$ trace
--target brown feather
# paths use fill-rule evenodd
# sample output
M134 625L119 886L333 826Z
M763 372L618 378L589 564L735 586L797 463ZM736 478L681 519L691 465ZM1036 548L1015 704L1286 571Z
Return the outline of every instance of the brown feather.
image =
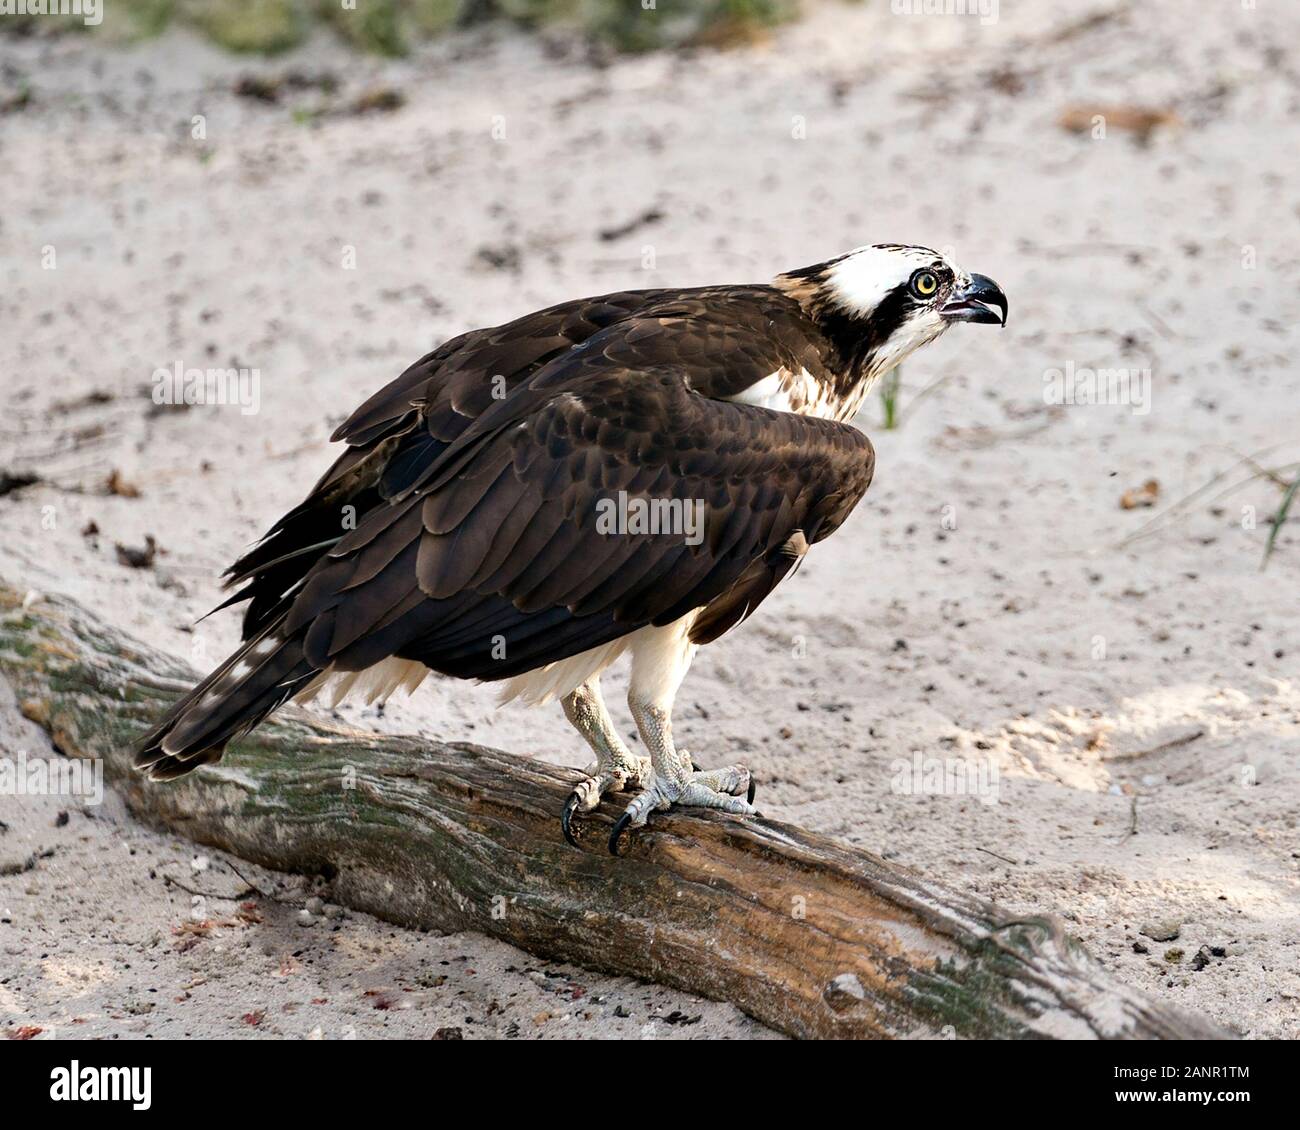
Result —
M745 618L798 563L809 544L837 529L870 484L874 456L867 438L848 425L730 402L729 398L781 368L806 368L818 379L840 379L801 303L768 286L626 293L569 303L441 345L364 403L335 433L350 445L313 492L233 568L251 601L246 633L275 631L276 649L236 675L237 654L157 727L143 756L159 773L173 775L217 756L228 737L258 720L325 669L359 670L388 656L417 660L447 674L490 679L510 677L698 609L692 640L711 640ZM597 518L624 491L629 499L705 505L705 541L688 546L684 529L655 533L601 532ZM342 528L345 505L356 508L357 528ZM506 640L506 659L495 658L496 639Z

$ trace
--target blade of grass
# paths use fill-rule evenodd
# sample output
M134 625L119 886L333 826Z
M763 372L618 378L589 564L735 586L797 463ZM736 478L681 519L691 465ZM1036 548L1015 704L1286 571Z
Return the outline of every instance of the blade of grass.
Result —
M883 427L887 430L894 430L898 425L898 400L901 382L901 365L896 367L882 377L881 388L881 400L883 412Z
M1265 568L1274 549L1275 542L1282 525L1286 521L1289 510L1300 487L1300 474L1290 482L1285 492L1278 510L1274 516L1272 528L1269 533L1261 565L1261 571Z

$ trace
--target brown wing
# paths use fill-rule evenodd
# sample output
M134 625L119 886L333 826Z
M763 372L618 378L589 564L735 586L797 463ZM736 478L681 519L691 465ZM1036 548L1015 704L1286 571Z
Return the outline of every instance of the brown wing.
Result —
M344 533L377 512L389 520L389 502L427 483L452 445L472 430L475 437L490 431L504 414L538 407L571 370L556 364L600 335L598 357L631 370L671 365L695 391L714 398L735 394L783 365L818 370L822 361L799 305L769 287L712 288L623 292L562 304L492 329L474 331L438 347L361 405L333 435L350 445L303 503L285 515L228 572L228 586L244 585L220 607L248 600L242 635L249 640L286 611L288 601L327 548L337 544ZM550 377L521 401L515 393L543 371Z
M624 318L517 380L504 399L490 402L421 460L405 459L408 443L424 443L420 405L406 419L384 409L357 462L379 500L325 553L310 545L289 560L311 562L298 583L268 606L249 642L175 707L142 742L136 764L167 778L217 758L229 737L251 727L326 669L359 670L394 655L455 676L496 680L522 673L621 637L647 624L665 624L700 609L691 635L698 643L714 638L749 614L814 543L837 529L870 484L874 457L867 437L848 425L713 399L697 390L718 381L709 339L736 326L677 311ZM610 514L630 513L638 500L680 518L666 529L610 526ZM731 366L769 367L771 349L757 332L732 344ZM252 576L255 587L283 564L275 561Z
M334 547L294 599L284 626L288 633L305 632L305 655L312 667L357 670L393 654L460 677L502 679L573 655L649 624L665 624L699 608L696 642L714 638L752 611L811 544L836 529L869 486L874 459L867 437L848 425L709 399L693 392L677 370L627 370L594 344L537 375L450 445L422 486L371 517ZM638 511L676 517L671 529L610 527L609 517Z

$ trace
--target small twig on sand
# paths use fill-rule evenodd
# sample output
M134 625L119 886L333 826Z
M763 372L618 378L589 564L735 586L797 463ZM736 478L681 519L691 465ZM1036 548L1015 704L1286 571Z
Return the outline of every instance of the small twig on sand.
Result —
M240 901L252 894L264 899L279 901L274 895L264 891L242 873L228 857L223 855L220 859L230 871L245 884L243 890L232 895L223 895L190 887L172 875L164 873L162 877L165 883L191 894L224 901Z
M1267 479L1283 489L1287 488L1291 485L1289 481L1282 477L1276 470L1265 467L1259 464L1252 456L1238 456L1241 460L1255 472L1255 477ZM1238 454L1235 450L1232 454Z
M1165 321L1145 304L1139 302L1138 309L1158 333L1167 340L1173 340L1178 336L1173 332Z
M261 889L244 875L227 857L223 857L223 861L228 868L239 878L246 884L247 888L263 898L274 898Z
M251 893L258 893L255 888L250 887L231 895L226 895L197 889L186 884L170 875L164 874L162 878L167 886L176 888L196 896L221 901L227 901L238 902L243 900Z
M982 852L1009 864L1015 866L1019 866L1019 861L1011 859L989 849L977 846L976 850Z
M1197 729L1146 749L1116 754L1102 760L1109 762L1133 760L1188 744L1204 736L1205 729Z

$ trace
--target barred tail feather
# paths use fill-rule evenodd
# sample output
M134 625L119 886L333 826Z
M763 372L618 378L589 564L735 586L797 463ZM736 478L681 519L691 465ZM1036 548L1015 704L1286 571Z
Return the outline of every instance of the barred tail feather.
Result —
M136 768L147 772L152 780L171 780L220 758L229 740L248 731L310 682L319 672L304 656L304 632L286 634L282 619L252 638L170 709L161 722L139 742L134 762Z

